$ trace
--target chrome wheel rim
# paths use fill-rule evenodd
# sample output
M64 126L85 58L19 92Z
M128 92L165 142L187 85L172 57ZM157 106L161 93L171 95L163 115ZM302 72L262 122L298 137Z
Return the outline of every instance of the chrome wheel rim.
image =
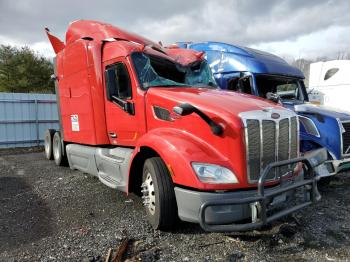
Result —
M59 145L59 141L56 139L55 138L53 142L54 144L53 148L54 158L57 159L58 159L60 154Z
M155 203L156 199L155 196L154 183L152 179L152 177L150 173L147 173L146 177L141 187L142 187L142 190L141 191L143 195L142 197L143 201L143 204L150 213L152 215L156 214L155 213L156 206Z
M49 139L50 139L47 135L45 138L45 152L48 157L49 154Z

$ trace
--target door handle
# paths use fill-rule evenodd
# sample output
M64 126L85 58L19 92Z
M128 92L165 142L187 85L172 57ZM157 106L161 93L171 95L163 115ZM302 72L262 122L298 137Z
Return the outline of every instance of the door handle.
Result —
M111 138L116 138L117 136L117 134L113 132L110 132L108 133Z

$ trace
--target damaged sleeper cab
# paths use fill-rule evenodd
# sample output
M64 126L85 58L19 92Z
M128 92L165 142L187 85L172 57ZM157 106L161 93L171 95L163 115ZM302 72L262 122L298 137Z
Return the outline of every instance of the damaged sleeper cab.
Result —
M307 206L319 198L313 169L324 161L324 151L318 149L307 157L299 157L298 123L296 114L268 101L242 94L237 94L218 90L207 63L203 58L203 53L179 48L165 48L145 38L129 33L111 25L95 21L76 21L71 24L66 35L66 44L47 32L56 53L55 66L56 91L61 125L60 130L47 130L45 138L45 154L48 159L54 159L57 165L63 165L67 159L70 167L98 177L101 182L110 187L128 193L133 192L141 194L148 219L155 229L168 229L174 226L178 217L185 221L200 223L203 229L210 231L236 231L253 229ZM302 195L296 193L302 191Z

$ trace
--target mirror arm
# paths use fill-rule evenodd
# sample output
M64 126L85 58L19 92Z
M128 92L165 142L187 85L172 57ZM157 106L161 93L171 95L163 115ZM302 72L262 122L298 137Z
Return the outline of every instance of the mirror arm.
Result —
M223 133L223 129L222 126L216 123L209 117L204 113L198 109L199 108L194 107L194 112L198 115L210 126L212 133L219 136L220 135Z
M219 136L220 135L223 133L223 129L222 126L216 123L209 117L203 112L197 108L190 104L186 103L185 103L174 107L173 110L176 114L184 116L194 113L195 113L199 116L210 126L212 133Z
M113 102L118 106L124 110L126 112L132 115L135 115L135 112L134 103L126 101L118 97L114 96L112 96Z

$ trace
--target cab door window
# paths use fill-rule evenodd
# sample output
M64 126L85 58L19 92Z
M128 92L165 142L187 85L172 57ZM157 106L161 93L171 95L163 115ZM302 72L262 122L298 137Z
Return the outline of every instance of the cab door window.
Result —
M122 100L131 99L132 95L131 83L130 78L128 71L126 67L123 63L119 62L117 63L107 67L105 72L107 100L114 102L117 101L121 99Z
M105 73L106 85L106 91L107 99L115 104L121 108L126 112L133 115L135 114L133 102L127 101L127 100L132 98L132 89L130 77L128 71L126 67L121 61L112 65L106 67Z

